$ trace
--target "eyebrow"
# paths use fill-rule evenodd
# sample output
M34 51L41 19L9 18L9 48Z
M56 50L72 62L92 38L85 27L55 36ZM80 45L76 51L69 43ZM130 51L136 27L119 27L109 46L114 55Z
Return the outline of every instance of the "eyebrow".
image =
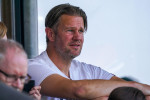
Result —
M64 29L76 29L76 27L73 27L65 26ZM82 26L81 28L80 26L79 31L80 29L85 30Z

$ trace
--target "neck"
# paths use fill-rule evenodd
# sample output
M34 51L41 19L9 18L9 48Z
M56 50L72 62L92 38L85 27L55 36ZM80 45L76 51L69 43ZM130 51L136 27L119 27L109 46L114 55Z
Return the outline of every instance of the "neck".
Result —
M49 50L49 48L46 49L48 56L56 66L57 68L67 76L70 77L69 74L69 70L71 63L72 60L68 60L63 58L63 57L59 55L55 52L54 51L56 50Z

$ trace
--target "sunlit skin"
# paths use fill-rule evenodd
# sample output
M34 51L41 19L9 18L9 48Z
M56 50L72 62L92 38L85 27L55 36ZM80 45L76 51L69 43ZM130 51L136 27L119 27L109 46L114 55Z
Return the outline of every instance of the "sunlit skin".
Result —
M3 64L3 66L1 66L1 70L10 75L14 75L19 77L23 76L24 78L27 74L27 59L25 55L21 53L22 54L16 53L18 54L14 53L14 52L13 50L9 50L6 52L8 52L6 56L6 58ZM20 91L22 91L24 86L24 83L21 83L21 80L18 78L15 82L11 82L11 83L6 81L6 76L2 75L0 75L2 81L6 83L6 84L15 88Z
M84 39L84 27L83 18L78 16L72 16L66 15L62 15L60 19L60 21L57 29L58 29L56 34L55 41L55 46L56 52L65 58L72 59L79 55L81 51L83 45Z

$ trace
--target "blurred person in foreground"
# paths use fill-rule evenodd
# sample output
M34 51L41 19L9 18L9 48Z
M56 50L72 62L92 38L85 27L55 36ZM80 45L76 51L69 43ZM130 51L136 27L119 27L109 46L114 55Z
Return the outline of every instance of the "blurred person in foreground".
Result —
M6 85L6 84L0 81L0 100L35 100L28 95L23 93L22 93L11 87Z
M119 87L115 89L110 93L108 100L146 100L145 95L144 96L143 92L136 88L132 87Z
M15 88L16 90L21 91L23 90L24 86L25 83L29 81L28 79L29 79L27 75L27 56L25 52L20 44L12 40L0 39L0 80L5 83L9 86L11 86ZM38 100L41 100L41 96L40 91L41 87L39 86L35 86L37 87L33 87L31 91L28 93Z
M136 87L143 91L143 92L146 96L150 96L150 86L148 85L138 83L134 82L128 82L123 80L119 78L113 74L106 71L99 67L74 60L75 57L79 56L82 49L83 44L84 40L84 34L87 29L87 17L85 13L81 8L68 4L60 4L51 9L47 15L45 21L45 30L46 34L47 46L46 50L43 52L38 56L34 58L29 60L29 68L28 73L32 78L35 82L36 85L41 85L41 92L42 94L47 96L47 100L53 100L76 99L81 99L85 100L89 99L94 100L94 99L105 100L103 99L107 100L109 95L113 89L122 86L127 86Z

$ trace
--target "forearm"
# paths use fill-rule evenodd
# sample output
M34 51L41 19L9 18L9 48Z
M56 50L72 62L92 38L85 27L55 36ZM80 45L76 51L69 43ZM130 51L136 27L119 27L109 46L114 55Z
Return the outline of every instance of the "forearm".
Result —
M134 87L140 89L146 96L150 96L150 85L138 83L136 81L134 84Z
M89 99L98 99L98 98L100 99L102 97L108 97L112 90L118 87L126 86L130 87L134 87L140 89L145 95L146 96L149 98L150 98L149 95L150 97L150 86L148 85L135 82L121 81L116 80L118 81L109 80L111 81L103 80L92 80L91 84L90 82L87 84L83 84L85 85L81 88L79 88L83 90L81 91L85 91L81 93L77 93L81 95L78 96L85 98L83 97L87 97Z
M41 92L46 95L48 96L55 97L69 98L82 99L95 99L101 97L108 97L112 90L118 87L126 86L131 87L135 87L143 91L145 95L150 95L150 86L146 85L144 85L134 82L123 81L120 79L116 77L114 77L110 80L103 80L99 79L95 80L70 80L63 77L59 75L52 75L42 82L41 87L42 85L42 89Z
M99 80L87 80L77 81L78 84L81 84L77 86L79 87L76 92L76 93L78 97L82 98L91 99L95 99L99 97L103 97L107 96L105 97L109 96L109 95L113 89L117 88L118 87L125 86L129 86L133 87L134 83L134 82L121 81L105 80L101 80L97 79Z

